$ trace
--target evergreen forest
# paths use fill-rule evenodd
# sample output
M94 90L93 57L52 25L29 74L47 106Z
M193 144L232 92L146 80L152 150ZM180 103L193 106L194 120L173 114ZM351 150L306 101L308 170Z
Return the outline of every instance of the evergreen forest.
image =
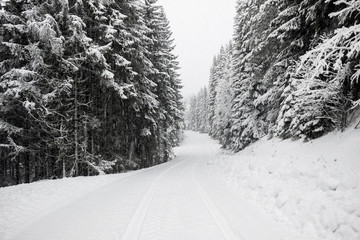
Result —
M167 161L173 157L172 148L178 144L180 139L183 110L182 98L180 93L181 83L178 72L179 64L173 52L175 45L166 15L162 7L158 5L156 0L9 0L0 14L0 132L0 185L5 186L47 179L114 173L151 166Z
M269 138L273 137L311 140L335 130L343 130L353 122L358 129L360 123L354 122L358 117L360 105L360 0L251 0L247 1L239 0L237 3L233 39L221 48L220 52L214 57L210 73L209 86L191 98L186 119L187 129L208 133L214 138L219 140L224 148L240 151L250 144L265 136Z

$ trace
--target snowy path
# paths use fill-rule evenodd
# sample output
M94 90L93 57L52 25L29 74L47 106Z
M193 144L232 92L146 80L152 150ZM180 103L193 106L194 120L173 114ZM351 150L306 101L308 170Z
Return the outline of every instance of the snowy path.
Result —
M177 156L173 161L125 176L114 182L99 189L89 193L52 212L28 225L11 238L15 240L68 240L72 239L81 240L151 240L182 240L186 239L201 240L264 240L299 239L290 235L284 227L272 221L258 209L227 190L214 178L206 166L208 160L216 156L219 146L207 136L188 132L182 146L177 149Z

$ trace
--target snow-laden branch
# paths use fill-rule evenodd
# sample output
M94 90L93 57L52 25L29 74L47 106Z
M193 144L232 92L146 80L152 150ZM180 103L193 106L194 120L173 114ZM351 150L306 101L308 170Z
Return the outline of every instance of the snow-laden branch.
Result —
M313 79L321 74L325 74L331 70L339 71L342 67L341 61L345 56L347 59L351 59L357 56L360 52L360 25L356 25L349 27L344 27L336 30L333 37L326 39L319 45L314 49L308 52L300 58L301 62L298 69L298 74L301 70L310 71L312 76L310 77ZM352 77L354 80L359 73L356 72Z
M352 14L356 12L358 16L360 13L360 1L356 0L338 0L333 3L336 5L345 5L346 7L342 9L341 10L330 14L329 16L332 17L338 17L340 21L340 23L344 23L347 18ZM326 0L327 3L333 0Z
M310 70L313 74L312 78L316 77L327 72L332 68L336 71L340 70L343 67L341 62L344 57L347 60L354 58L360 54L360 24L356 24L348 27L343 27L336 30L331 38L326 39L314 49L308 52L303 56L301 58L301 63L298 70L305 69L306 71ZM329 14L330 17L337 17L342 24L348 17L354 14L360 15L360 1L356 0L336 0L333 4L344 6L341 10ZM352 76L352 80L358 79L359 73L358 71ZM333 0L326 0L327 3ZM358 65L356 69L360 69Z
M5 131L11 133L17 133L21 131L22 129L10 124L6 122L0 118L0 129L1 131Z
M108 88L110 88L114 90L118 95L121 99L128 99L128 96L135 96L135 92L134 85L132 84L123 84L121 85L116 82L114 78L114 74L108 70L104 70L104 71L101 76L103 78L102 79L101 83Z

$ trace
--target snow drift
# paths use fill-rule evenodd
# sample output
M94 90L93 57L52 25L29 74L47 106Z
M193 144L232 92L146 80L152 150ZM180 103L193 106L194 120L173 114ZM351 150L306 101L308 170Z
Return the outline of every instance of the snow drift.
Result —
M360 150L359 146L360 140L360 131L351 128L344 132L335 132L319 139L307 142L274 139L270 140L262 139L235 155L224 151L215 159L210 160L210 165L219 173L223 182L237 192L240 196L258 203L279 221L289 223L312 239L336 240L360 240L360 190L359 186L360 172Z

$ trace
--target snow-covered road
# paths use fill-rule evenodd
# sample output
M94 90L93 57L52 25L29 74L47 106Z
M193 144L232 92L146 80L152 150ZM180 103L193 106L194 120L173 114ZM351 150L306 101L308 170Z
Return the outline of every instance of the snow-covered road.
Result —
M52 211L31 223L24 223L24 227L9 239L18 240L133 240L137 239L182 240L188 239L195 240L263 240L300 239L291 234L285 227L276 223L255 206L248 202L240 199L218 182L216 178L206 165L209 159L215 157L219 150L219 146L207 136L187 131L183 145L176 149L177 156L173 161L154 167L123 176L107 185L84 195L59 208Z

